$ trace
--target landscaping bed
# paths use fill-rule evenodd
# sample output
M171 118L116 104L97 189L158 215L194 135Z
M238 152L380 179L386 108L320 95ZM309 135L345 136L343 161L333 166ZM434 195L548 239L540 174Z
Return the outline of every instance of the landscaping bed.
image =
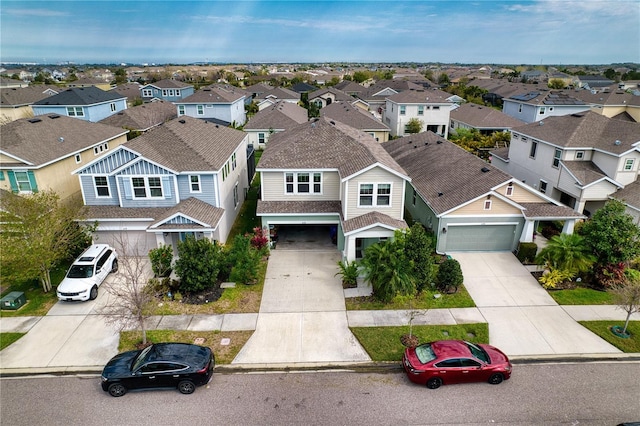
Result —
M630 321L626 331L632 335L628 338L622 338L615 335L610 329L610 328L614 326L624 327L624 321L579 321L579 323L619 349L626 353L640 353L640 321Z
M433 309L460 308L476 306L466 289L461 285L456 293L450 294L444 294L437 291L425 290L414 298L402 297L397 297L388 303L384 303L375 299L373 296L367 296L351 298L346 298L346 306L347 310L400 310ZM433 297L437 295L441 295L438 297Z

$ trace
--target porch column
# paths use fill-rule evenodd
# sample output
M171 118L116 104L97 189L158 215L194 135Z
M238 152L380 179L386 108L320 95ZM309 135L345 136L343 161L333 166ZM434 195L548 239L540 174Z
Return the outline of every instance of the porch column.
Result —
M586 203L586 200L576 200L575 206L574 210L582 214L584 211Z
M203 234L204 238L208 239L208 240L212 241L214 240L213 233L212 231L204 231Z
M356 240L355 236L346 236L345 239L345 246L346 260L350 262L355 260L356 258Z
M156 241L156 245L157 247L161 247L162 245L166 245L166 244L163 232L155 232Z
M567 234L569 235L573 233L576 220L574 219L567 219L566 221L565 219L563 226L562 233Z
M535 228L535 220L527 219L526 219L520 239L520 242L533 242L533 235Z

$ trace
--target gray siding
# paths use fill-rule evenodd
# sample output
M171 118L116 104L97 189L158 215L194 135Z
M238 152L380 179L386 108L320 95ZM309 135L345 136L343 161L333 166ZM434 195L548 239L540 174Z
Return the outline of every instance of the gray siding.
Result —
M96 194L93 175L80 175L80 182L81 188L85 201L85 205L119 205L118 192L114 176L107 176L109 187L110 198L100 197L99 199Z
M214 182L214 178L212 174L204 174L200 175L200 185L201 193L191 192L190 179L190 175L181 175L177 176L178 189L180 196L180 200L184 200L191 197L197 198L214 206L219 207L216 202L216 188Z

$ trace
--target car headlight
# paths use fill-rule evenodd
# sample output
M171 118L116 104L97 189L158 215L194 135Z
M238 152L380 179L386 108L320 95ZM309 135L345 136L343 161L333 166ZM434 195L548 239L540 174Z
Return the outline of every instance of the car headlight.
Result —
M105 376L101 376L101 381L104 382L108 381L108 380Z

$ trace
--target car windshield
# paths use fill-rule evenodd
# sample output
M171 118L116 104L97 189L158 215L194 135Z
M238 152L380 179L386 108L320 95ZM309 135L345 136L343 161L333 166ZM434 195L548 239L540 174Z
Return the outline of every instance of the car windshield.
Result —
M487 353L481 347L477 346L474 344L469 342L465 342L473 356L485 362L486 363L490 363L490 359Z
M93 265L72 265L67 275L68 278L89 278L93 276Z
M132 364L131 371L137 371L144 363L146 359L148 354L151 350L153 346L154 345L150 345L142 350L137 356L134 360Z
M430 344L424 344L415 348L415 352L417 357L422 364L426 364L426 363L435 359L436 357L432 349Z

